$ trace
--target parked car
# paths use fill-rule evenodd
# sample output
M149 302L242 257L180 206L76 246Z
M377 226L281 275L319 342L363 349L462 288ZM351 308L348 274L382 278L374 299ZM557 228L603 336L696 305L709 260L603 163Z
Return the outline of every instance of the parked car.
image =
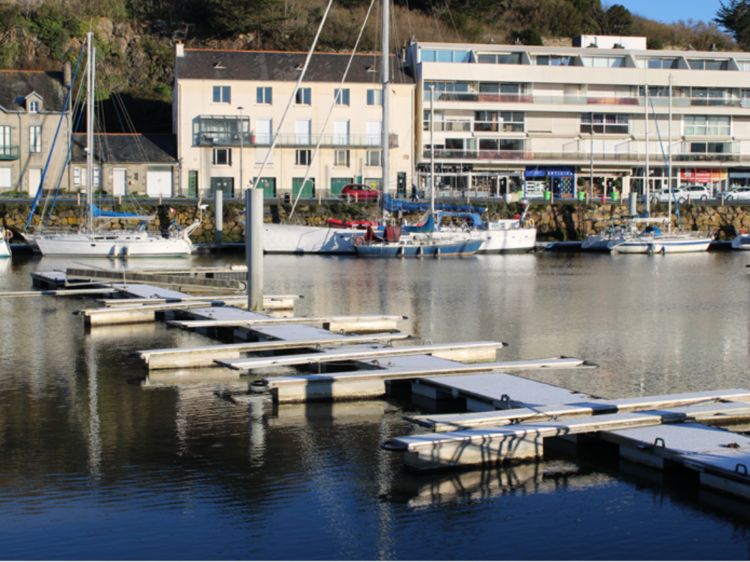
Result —
M372 201L377 200L380 194L379 191L367 185L361 184L347 184L342 189L339 196L340 198L345 199L350 196L352 200L359 201Z
M653 192L651 196L651 202L668 202L671 197L679 203L683 203L687 201L696 200L706 200L712 197L711 191L703 185L689 185L678 188L670 190L666 188Z
M727 191L722 192L717 195L720 197L724 197L725 201L746 200L750 200L750 186L746 187L738 187L734 189Z

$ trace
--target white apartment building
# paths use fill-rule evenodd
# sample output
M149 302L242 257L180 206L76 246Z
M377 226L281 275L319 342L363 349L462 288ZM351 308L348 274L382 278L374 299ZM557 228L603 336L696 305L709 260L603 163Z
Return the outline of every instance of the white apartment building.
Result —
M314 53L299 89L292 100L292 95L306 57L306 53L202 50L186 49L178 43L176 54L173 118L180 167L175 194L208 196L221 188L225 196L240 197L258 175L277 131L277 142L259 181L268 197L294 196L336 196L347 183L366 183L380 189L382 184L381 148L382 128L382 81L380 55L356 54L342 86L350 54ZM390 164L389 191L404 193L411 184L415 164L412 121L415 114L414 82L400 58L392 55L390 94ZM313 160L315 148L320 141L319 151Z
M573 197L578 193L644 192L647 168L651 190L666 187L671 176L673 185L701 183L715 189L750 182L750 52L647 51L645 38L615 38L589 36L579 39L580 47L569 48L491 44L457 44L410 42L405 52L417 82L416 118L422 118L422 126L416 129L417 182L428 185L433 153L437 189L498 194L526 189L527 194L549 189L558 197ZM430 110L431 106L433 139L430 143Z

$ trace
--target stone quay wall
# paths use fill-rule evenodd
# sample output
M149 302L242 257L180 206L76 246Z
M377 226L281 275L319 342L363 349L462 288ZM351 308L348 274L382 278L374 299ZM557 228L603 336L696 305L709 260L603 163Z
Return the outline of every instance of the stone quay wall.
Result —
M581 203L556 203L532 204L527 215L536 224L539 241L571 241L580 240L608 226L605 221L627 215L628 205ZM750 232L750 205L719 206L700 203L683 205L679 208L683 230L707 232L718 240L732 239L741 229ZM265 204L264 217L265 222L292 222L309 225L324 226L328 218L343 220L378 220L378 207L374 204L352 205L341 203L298 205L293 220L289 218L291 204L274 202ZM193 241L210 243L215 240L214 210L212 204L201 213L195 205L172 203L159 205L123 205L102 209L156 216L156 220L148 223L148 229L157 231L173 224L185 228L199 218L202 224L192 235ZM57 205L49 220L45 219L46 227L76 229L85 224L85 209L83 205L63 203ZM244 242L244 228L240 222L244 217L243 204L225 202L223 206L223 242ZM29 214L30 202L0 203L0 224L17 234L23 231ZM523 211L520 203L475 202L488 207L485 219L513 218ZM651 217L662 217L667 215L667 204L651 205ZM107 225L105 229L115 229L133 226L132 222L117 220ZM418 221L420 214L405 214L404 219L411 222ZM679 220L673 210L672 225L675 230L680 227ZM40 220L38 212L30 224L37 228ZM637 211L646 210L642 204Z

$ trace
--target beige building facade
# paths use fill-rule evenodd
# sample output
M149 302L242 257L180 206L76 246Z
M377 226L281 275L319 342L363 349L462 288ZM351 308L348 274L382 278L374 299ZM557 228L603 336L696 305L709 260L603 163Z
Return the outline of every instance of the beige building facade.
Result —
M438 193L469 191L490 194L523 191L528 195L550 191L560 197L574 197L581 192L594 195L645 191L647 169L650 190L668 187L671 176L673 186L702 183L714 191L750 182L750 54L737 52L647 51L645 38L619 38L587 36L574 48L486 44L409 43L407 57L417 83L416 110L422 121L415 131L418 182L428 185L433 158Z
M62 72L16 71L0 71L0 194L11 192L26 192L34 197L44 177L43 191L50 192L59 188L66 191L69 187L69 178L65 166L70 144L70 114L65 105L70 82L69 77ZM59 134L54 138L59 127Z
M376 55L355 55L348 72L349 54L314 54L296 96L292 95L306 57L304 53L193 50L177 45L173 111L174 131L177 137L179 173L175 192L183 195L207 197L219 190L229 197L239 197L257 181L269 197L336 197L346 183L364 183L382 190L382 94L380 57ZM391 56L389 176L386 189L392 193L406 193L413 180L415 161L412 124L415 111L414 82L400 57ZM269 154L274 135L278 135L275 147Z

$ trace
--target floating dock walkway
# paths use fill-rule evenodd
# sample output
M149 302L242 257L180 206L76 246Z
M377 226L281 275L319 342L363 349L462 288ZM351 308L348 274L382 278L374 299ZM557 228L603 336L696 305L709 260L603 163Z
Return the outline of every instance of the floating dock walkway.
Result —
M278 318L246 310L247 296L233 293L243 282L232 277L236 272L203 271L107 272L81 269L35 274L34 285L43 290L14 296L57 294L101 296L101 307L78 310L89 327L165 320L172 327L231 337L235 343L182 349L158 349L131 353L142 360L151 377L173 384L199 380L227 381L250 375L248 394L267 393L279 404L382 398L386 395L408 395L411 402L437 414L405 415L416 431L381 443L382 448L403 456L405 466L418 472L534 461L543 458L546 450L580 451L615 448L622 459L661 471L689 471L704 488L750 500L750 436L726 429L750 425L750 389L733 389L674 395L608 400L509 374L525 370L593 367L583 359L564 357L525 361L498 361L498 354L506 344L493 341L436 344L398 332L399 315L290 317ZM297 295L274 295L263 299L268 308L293 310ZM190 295L178 289L200 286L196 291L214 296ZM297 369L299 374L288 376L290 368ZM161 287L144 281L159 280Z

